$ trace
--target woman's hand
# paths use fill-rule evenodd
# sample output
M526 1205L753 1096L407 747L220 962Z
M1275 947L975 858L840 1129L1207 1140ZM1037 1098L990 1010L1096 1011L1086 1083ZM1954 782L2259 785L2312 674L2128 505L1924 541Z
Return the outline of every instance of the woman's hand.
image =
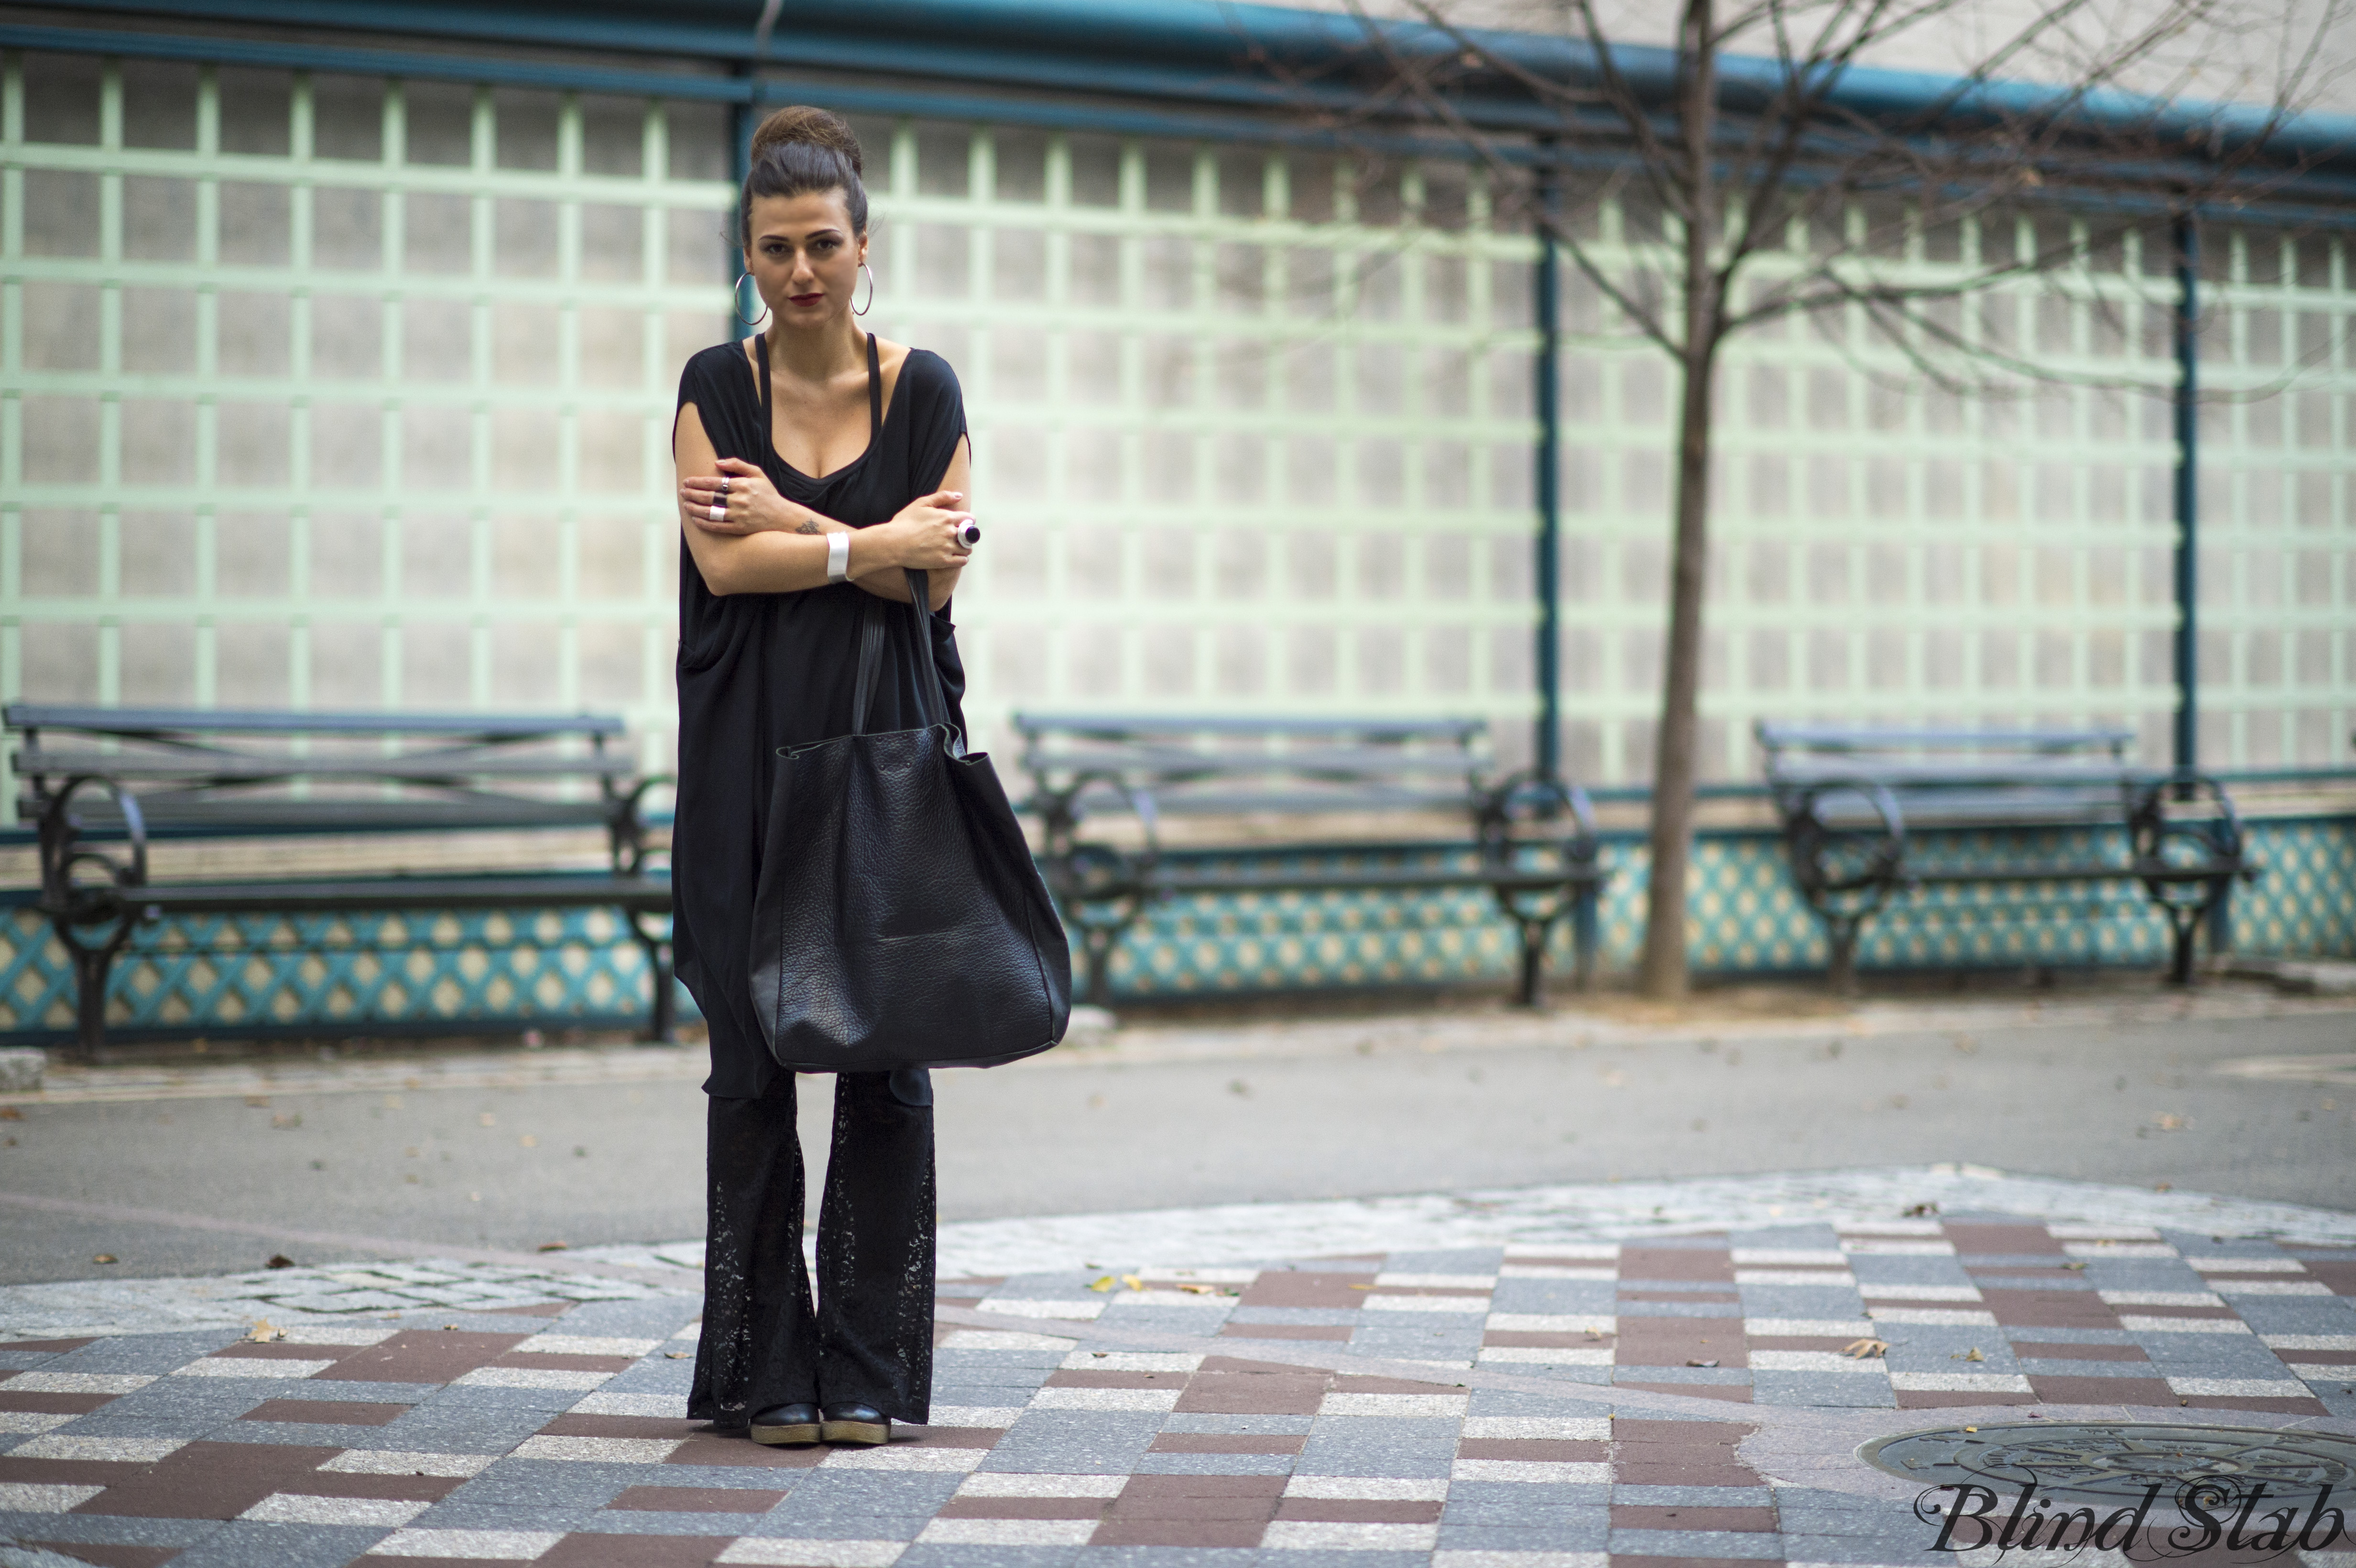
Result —
M916 499L888 522L859 530L858 539L872 539L882 567L937 571L961 568L969 558L970 550L955 537L959 527L973 520L970 513L958 509L965 497L961 492L943 490Z
M690 475L681 482L679 496L681 521L710 533L738 536L767 531L821 532L814 514L786 500L758 466L741 459L723 457L716 459L719 473Z

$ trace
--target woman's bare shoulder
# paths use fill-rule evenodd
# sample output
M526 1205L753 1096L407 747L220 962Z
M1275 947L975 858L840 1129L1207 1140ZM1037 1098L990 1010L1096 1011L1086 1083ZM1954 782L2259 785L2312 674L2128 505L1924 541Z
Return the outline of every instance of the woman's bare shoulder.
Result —
M888 339L878 334L875 338L879 368L887 379L894 379L913 351L911 346Z

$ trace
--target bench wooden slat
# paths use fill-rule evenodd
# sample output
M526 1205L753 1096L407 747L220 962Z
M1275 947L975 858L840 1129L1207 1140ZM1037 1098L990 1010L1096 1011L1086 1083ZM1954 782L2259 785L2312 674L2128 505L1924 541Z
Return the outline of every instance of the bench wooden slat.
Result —
M287 710L119 708L16 703L0 709L0 722L11 729L59 729L102 735L134 737L162 732L285 734L438 734L530 738L568 735L606 736L625 733L625 721L616 715L416 712L394 710Z
M1762 723L1754 730L1762 746L1772 752L1789 749L1846 752L1922 750L2002 750L2051 752L2123 748L2135 743L2135 732L2123 730L2057 731L2053 730L1892 729L1830 725Z
M1449 889L1497 889L1530 892L1550 891L1569 882L1600 882L1603 873L1581 869L1508 870L1467 868L1462 870L1316 870L1284 872L1153 872L1150 879L1158 890L1180 893L1216 893L1280 891L1436 891Z
M1368 739L1448 739L1465 744L1485 733L1487 720L1474 718L1390 719L1376 717L1295 716L1213 717L1066 714L1018 711L1010 717L1016 731L1027 738L1044 733L1059 732L1110 739L1184 735L1270 736L1275 735L1355 735Z
M536 801L523 798L373 801L301 799L153 800L141 796L142 816L150 833L164 836L193 831L220 836L246 831L256 835L485 830L538 827L604 827L613 820L615 805L602 801ZM123 832L125 819L103 799L76 804L75 816L86 832L102 837ZM20 801L20 816L37 816L41 808L37 796Z
M1124 749L1106 748L1098 751L1030 753L1023 762L1033 773L1149 773L1165 776L1268 773L1330 773L1355 778L1421 773L1464 775L1477 769L1477 763L1464 754L1333 749L1282 753L1231 752L1221 752L1141 747Z
M1828 761L1813 758L1781 760L1771 773L1771 783L1783 788L1820 787L1855 782L1877 783L1894 789L1912 789L1928 794L1996 787L2106 789L2115 793L2121 785L2148 782L2155 776L2147 771L2115 764L2061 760L2042 766L2029 759L1992 763L1878 760L1862 755Z
M255 782L309 777L380 778L393 781L468 777L544 778L616 778L636 773L635 760L616 753L570 757L477 751L383 755L264 756L243 753L198 753L66 752L20 747L11 760L19 777L88 773L127 780L168 779Z
M116 895L123 904L174 913L222 913L264 912L315 913L383 909L474 909L565 907L624 907L646 912L668 912L672 900L669 877L585 872L445 877L398 877L183 882L120 890Z
M2107 796L2093 797L1954 800L1899 795L1895 797L1905 824L1911 828L1992 827L2079 826L2090 822L2119 822L2124 811L2115 791ZM1854 801L1827 801L1821 798L1814 803L1815 817L1828 826L1880 830L1880 814Z
M1374 810L1466 810L1470 792L1463 788L1450 790L1365 787L1347 791L1274 790L1252 792L1227 790L1163 790L1152 792L1154 809L1162 816L1239 815L1258 813L1302 814ZM1109 787L1085 789L1073 798L1082 813L1126 812L1132 804L1126 795Z

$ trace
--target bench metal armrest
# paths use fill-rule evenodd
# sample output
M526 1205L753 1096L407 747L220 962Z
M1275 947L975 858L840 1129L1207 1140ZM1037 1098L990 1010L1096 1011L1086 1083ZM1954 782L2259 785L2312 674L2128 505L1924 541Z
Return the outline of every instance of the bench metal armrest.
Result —
M645 838L647 827L643 812L645 796L651 789L676 785L675 774L660 773L640 777L626 791L614 796L615 810L609 818L609 855L616 871L633 875L642 870L646 851Z
M1908 833L1902 809L1892 791L1871 778L1816 780L1779 795L1787 848L1795 875L1812 903L1829 896L1851 895L1887 889L1902 876ZM1827 796L1854 795L1871 806L1879 822L1879 837L1859 866L1837 868L1829 863L1831 849L1839 839L1855 837L1857 830L1843 830L1826 822L1819 805Z
M72 914L80 906L74 877L78 867L102 869L112 888L144 886L147 876L147 837L145 817L136 795L119 782L99 774L74 774L48 802L39 827L39 853L43 904L54 914ZM81 825L74 815L75 801L86 791L111 795L123 821L128 855L121 860L106 850L80 844Z
M2126 815L2134 861L2140 869L2211 870L2219 880L2245 875L2245 841L2238 814L2222 782L2206 774L2180 772L2138 783L2127 788ZM2170 902L2162 882L2146 878L2154 898ZM2172 818L2169 808L2172 800L2190 809ZM2208 888L2195 882L2191 891L2207 899L2216 896Z
M1485 854L1494 859L1510 852L1515 823L1543 822L1551 824L1568 817L1572 831L1558 841L1567 858L1581 864L1592 860L1598 849L1592 802L1580 785L1529 769L1513 774L1474 797L1475 828Z

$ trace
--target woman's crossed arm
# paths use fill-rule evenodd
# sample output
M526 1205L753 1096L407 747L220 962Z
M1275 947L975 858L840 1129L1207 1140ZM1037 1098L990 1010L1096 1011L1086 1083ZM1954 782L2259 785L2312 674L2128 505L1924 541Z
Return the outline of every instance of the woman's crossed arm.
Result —
M934 493L916 498L889 522L855 528L784 498L755 464L717 456L694 404L682 404L673 434L680 522L691 557L713 594L795 592L828 583L829 533L849 534L849 580L866 592L905 603L908 596L902 568L926 571L931 609L948 602L969 551L956 539L956 529L972 517L967 506L970 475L970 445L961 440Z

